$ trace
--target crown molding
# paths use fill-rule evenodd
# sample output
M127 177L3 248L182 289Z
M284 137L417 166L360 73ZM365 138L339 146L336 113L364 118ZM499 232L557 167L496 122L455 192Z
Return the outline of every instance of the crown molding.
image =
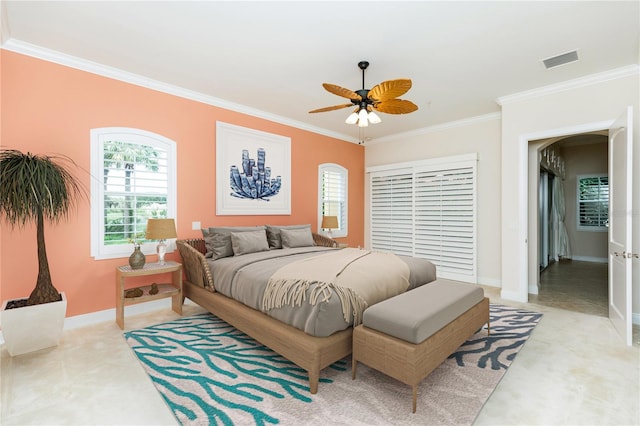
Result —
M495 100L501 106L508 104L519 102L539 97L579 88L617 79L636 75L640 75L640 65L634 64L607 71L590 75L575 79L513 94L500 97Z
M18 40L9 38L2 45L3 49L72 68L161 92L213 106L218 107L267 120L352 143L358 143L357 139L340 133L334 132L264 111L203 94L198 92L162 82L116 68L62 53L54 50L45 48Z
M423 128L374 139L366 142L366 145L373 145L381 143L396 141L401 138L405 138L443 131L449 129L466 127L467 126L481 123L501 119L501 112L494 112L496 113L491 113L443 123Z

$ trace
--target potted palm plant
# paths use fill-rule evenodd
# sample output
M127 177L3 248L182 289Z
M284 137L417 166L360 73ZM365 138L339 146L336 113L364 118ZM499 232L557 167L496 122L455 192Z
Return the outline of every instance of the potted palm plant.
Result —
M67 218L69 213L81 199L86 198L86 190L70 171L69 165L76 165L70 158L60 155L37 155L10 149L0 149L0 219L6 222L11 228L23 227L28 223L35 223L37 231L37 240L38 272L35 287L28 298L5 301L0 312L3 337L10 355L17 355L57 345L61 337L66 313L66 299L64 293L60 293L53 285L49 268L45 244L44 225L45 220L55 223Z

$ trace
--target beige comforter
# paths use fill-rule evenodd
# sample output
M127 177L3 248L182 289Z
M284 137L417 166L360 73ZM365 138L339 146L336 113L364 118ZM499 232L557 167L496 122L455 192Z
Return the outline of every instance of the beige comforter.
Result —
M355 326L361 324L363 311L369 306L406 291L409 286L410 271L408 265L393 254L347 248L341 250L297 261L282 267L271 276L263 295L262 306L265 311L286 306L300 306L309 297L308 303L312 305L328 301L334 293L340 298L344 320L351 323Z

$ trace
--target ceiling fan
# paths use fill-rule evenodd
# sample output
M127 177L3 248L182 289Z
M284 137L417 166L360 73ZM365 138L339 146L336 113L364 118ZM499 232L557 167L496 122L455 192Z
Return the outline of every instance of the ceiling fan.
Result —
M359 127L366 127L369 123L374 124L380 123L381 119L374 111L392 114L405 114L415 112L419 107L409 100L396 99L405 93L412 87L412 83L410 79L399 79L384 81L370 89L365 89L365 70L369 67L369 62L365 61L360 61L357 66L362 70L362 89L354 91L332 84L327 83L323 83L323 87L331 93L349 99L350 103L331 106L310 111L309 113L325 112L349 107L356 106L356 108L350 116L344 121L348 124L358 124Z

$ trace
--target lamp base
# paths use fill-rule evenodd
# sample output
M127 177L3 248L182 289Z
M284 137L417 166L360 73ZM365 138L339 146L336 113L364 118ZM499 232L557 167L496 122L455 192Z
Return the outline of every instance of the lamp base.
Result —
M166 252L167 246L164 241L165 240L160 240L157 247L158 260L158 264L160 265L164 265L165 264L165 260L164 260Z

